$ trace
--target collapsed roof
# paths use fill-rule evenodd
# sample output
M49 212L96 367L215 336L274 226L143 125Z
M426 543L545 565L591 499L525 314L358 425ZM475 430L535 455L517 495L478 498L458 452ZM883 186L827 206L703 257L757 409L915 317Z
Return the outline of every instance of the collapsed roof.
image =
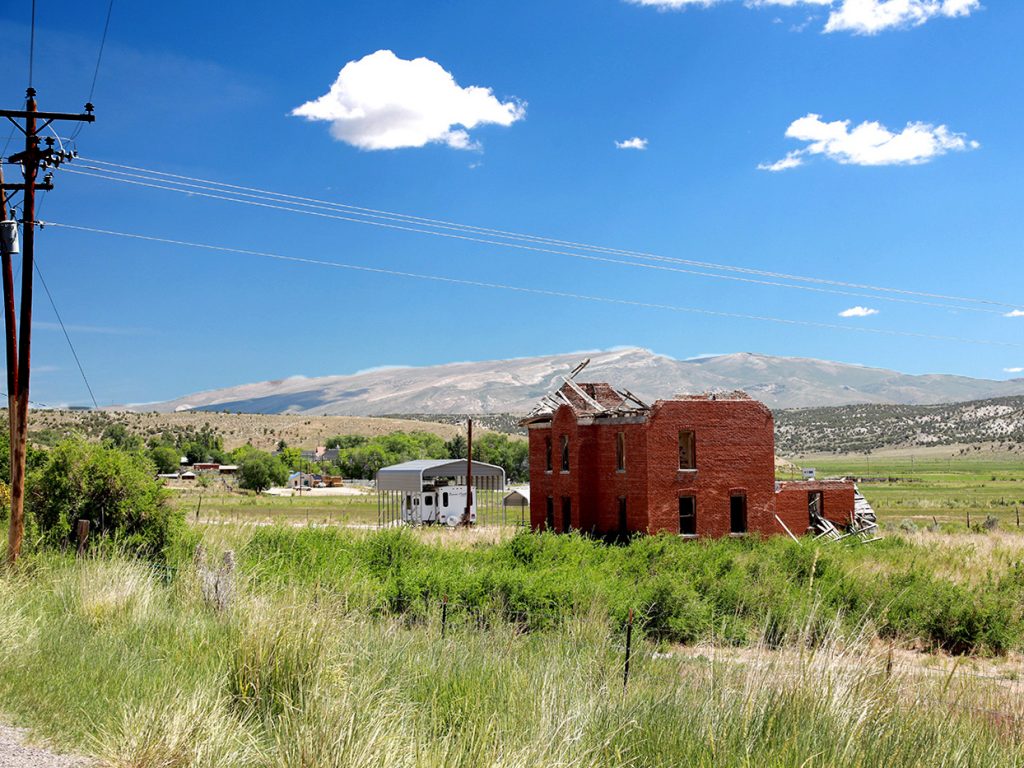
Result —
M586 358L569 375L560 377L563 383L555 391L544 396L521 422L520 426L549 421L560 407L568 405L578 416L605 417L642 417L650 414L651 406L628 390L616 388L607 383L600 382L588 383L576 381L576 377L591 361ZM739 390L725 392L707 392L700 394L677 394L673 399L680 400L750 400L749 395Z

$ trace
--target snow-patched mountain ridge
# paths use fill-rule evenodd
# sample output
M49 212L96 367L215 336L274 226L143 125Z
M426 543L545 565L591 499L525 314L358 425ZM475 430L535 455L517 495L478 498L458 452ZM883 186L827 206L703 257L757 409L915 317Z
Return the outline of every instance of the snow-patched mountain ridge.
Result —
M808 407L868 403L921 404L956 402L1024 394L1024 379L1000 381L941 374L910 375L888 370L813 359L737 353L681 361L640 348L614 350L417 367L389 367L346 375L315 377L294 377L201 392L166 402L128 406L136 410L168 411L194 409L255 413L303 413L333 415L376 415L400 413L525 413L584 357L592 360L581 381L606 381L651 401L680 393L742 389L774 408Z

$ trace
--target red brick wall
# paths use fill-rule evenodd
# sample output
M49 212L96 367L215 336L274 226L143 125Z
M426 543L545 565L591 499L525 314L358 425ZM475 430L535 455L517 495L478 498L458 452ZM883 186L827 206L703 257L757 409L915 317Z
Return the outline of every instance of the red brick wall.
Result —
M580 469L585 463L581 464L581 450L578 427L575 415L568 406L562 406L555 414L549 429L529 429L530 456L531 524L534 530L544 530L548 496L554 497L555 530L564 533L562 499L571 498L572 527L580 528L581 501L580 494ZM567 473L562 471L561 435L568 435L570 443L570 469ZM545 451L545 440L548 436L552 439L552 469L546 472Z
M735 493L746 495L748 532L769 534L780 532L774 517L774 438L771 412L762 404L752 400L674 400L655 403L647 428L648 482L648 532L679 532L678 497L690 494L696 498L697 535L717 537L730 533L730 496ZM696 470L679 471L679 430L692 430L695 434Z
M808 506L810 493L820 491L823 495L823 515L838 526L846 525L850 523L854 507L854 487L852 483L840 481L791 481L781 483L776 498L776 512L793 534L799 536L806 532L809 526Z

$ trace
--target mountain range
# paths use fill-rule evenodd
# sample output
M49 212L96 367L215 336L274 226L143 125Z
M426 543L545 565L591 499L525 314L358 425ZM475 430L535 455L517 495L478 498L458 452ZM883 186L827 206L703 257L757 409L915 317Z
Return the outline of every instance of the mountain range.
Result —
M944 403L1024 395L1024 378L1001 381L942 374L911 375L890 370L813 359L738 353L679 360L638 347L613 350L429 366L380 368L348 375L287 378L200 392L165 402L128 405L121 409L164 412L198 410L252 413L296 413L368 416L401 413L471 414L528 412L543 395L552 391L581 360L590 358L589 366L579 375L578 381L606 381L650 401L679 394L741 389L774 409L833 406L868 403L914 405Z

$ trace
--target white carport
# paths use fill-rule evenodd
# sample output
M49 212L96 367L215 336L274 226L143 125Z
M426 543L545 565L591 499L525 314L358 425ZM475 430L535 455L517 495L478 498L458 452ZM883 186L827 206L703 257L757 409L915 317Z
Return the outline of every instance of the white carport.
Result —
M466 479L469 472L469 462L465 459L449 460L414 460L382 468L376 474L376 484L378 495L378 526L386 526L402 520L402 504L407 495L420 495L437 487L456 486L466 487ZM502 498L504 493L505 473L502 467L473 460L471 475L477 519L484 524L497 522L497 514L503 514Z

